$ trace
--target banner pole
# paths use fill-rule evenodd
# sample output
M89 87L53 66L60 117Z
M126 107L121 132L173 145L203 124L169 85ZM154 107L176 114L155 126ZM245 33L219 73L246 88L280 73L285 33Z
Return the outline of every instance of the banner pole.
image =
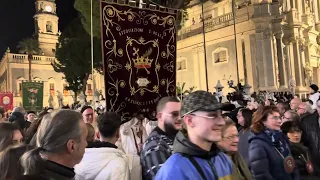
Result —
M91 76L93 85L92 100L93 101L94 101L94 97L96 89L95 85L94 72L94 49L93 32L93 0L91 0L91 4L90 2L91 8L90 6L91 12L91 24L90 22L91 30L91 63L92 73L91 71L92 75ZM93 109L95 109L95 102L93 102L92 107L93 105Z
M234 35L234 39L235 49L236 63L237 79L237 84L241 83L240 82L239 75L239 68L238 59L237 44L237 39L236 24L236 18L235 9L236 3L235 5L235 0L232 0L232 10L234 25L233 23Z
M204 53L205 68L206 84L206 91L209 92L208 77L207 59L207 56L206 51L207 53L206 44L206 39L205 24L204 9L204 3L203 1L201 2L202 8L202 23L203 37Z

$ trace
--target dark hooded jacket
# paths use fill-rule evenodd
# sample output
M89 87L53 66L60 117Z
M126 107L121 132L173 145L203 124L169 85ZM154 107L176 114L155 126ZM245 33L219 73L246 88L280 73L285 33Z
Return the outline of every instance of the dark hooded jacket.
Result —
M320 156L320 125L319 120L320 118L317 112L316 110L316 112L301 119L300 123L300 127L303 133L302 136L302 142L305 146L309 148L309 151L311 155L312 163L313 163L316 174L316 175L320 176L320 160L319 162Z
M284 167L284 158L291 154L289 146L289 142L287 137L283 133L279 133L277 138L273 141L271 136L264 132L258 133L260 134L255 134L251 133L249 140L249 158L250 168L252 173L253 179L258 180L300 180L299 172L297 168L295 167L293 172L287 173ZM283 154L282 157L276 149L278 149L277 145L280 141L286 148L286 152L288 155Z
M194 179L201 180L201 179L206 180L231 179L233 168L232 163L230 159L227 155L220 151L216 144L213 144L211 150L207 151L202 149L198 146L194 144L188 139L186 130L181 130L177 135L174 142L174 153L165 163L160 169L157 174L155 179L158 180L196 180Z

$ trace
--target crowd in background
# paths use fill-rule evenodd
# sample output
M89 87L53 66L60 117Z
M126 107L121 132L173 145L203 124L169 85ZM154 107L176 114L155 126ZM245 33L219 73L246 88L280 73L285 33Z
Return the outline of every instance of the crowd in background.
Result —
M187 180L216 180L220 179L233 180L315 180L320 178L320 95L318 86L312 84L307 99L301 99L295 96L277 94L272 98L265 98L263 102L256 102L257 94L253 94L250 100L232 100L232 94L228 95L229 102L221 103L221 99L206 91L196 91L184 96L181 103L176 97L164 97L157 103L157 121L151 121L147 119L139 112L128 122L121 122L121 116L114 112L97 112L90 106L84 106L76 110L66 109L56 110L48 108L38 114L32 110L27 112L21 107L16 107L7 118L4 111L0 108L0 180L21 180L25 179L40 180L151 180Z

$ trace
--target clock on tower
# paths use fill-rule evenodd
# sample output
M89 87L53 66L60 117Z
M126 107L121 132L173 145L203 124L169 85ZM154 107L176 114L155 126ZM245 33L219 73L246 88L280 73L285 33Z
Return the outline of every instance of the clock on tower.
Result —
M36 0L35 7L36 5L36 13L34 16L36 33L38 36L39 45L42 51L43 55L50 56L54 56L55 48L56 48L56 44L58 41L58 31L59 33L58 26L58 19L59 19L56 14L56 5L54 0Z

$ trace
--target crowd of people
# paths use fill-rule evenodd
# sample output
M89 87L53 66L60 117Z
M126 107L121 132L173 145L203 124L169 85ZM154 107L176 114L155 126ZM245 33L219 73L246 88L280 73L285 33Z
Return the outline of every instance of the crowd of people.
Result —
M260 180L320 180L320 95L318 86L311 84L308 99L301 99L296 96L289 98L282 98L277 102L267 98L263 103L237 100L237 103L222 103L211 93L199 90L184 96L182 102L175 97L163 97L157 104L157 121L149 121L139 112L128 122L121 122L121 116L114 112L103 112L99 116L91 106L83 106L80 111L68 109L55 110L50 108L38 114L32 111L27 112L21 107L16 107L8 118L5 118L4 111L0 109L0 180L140 180Z

